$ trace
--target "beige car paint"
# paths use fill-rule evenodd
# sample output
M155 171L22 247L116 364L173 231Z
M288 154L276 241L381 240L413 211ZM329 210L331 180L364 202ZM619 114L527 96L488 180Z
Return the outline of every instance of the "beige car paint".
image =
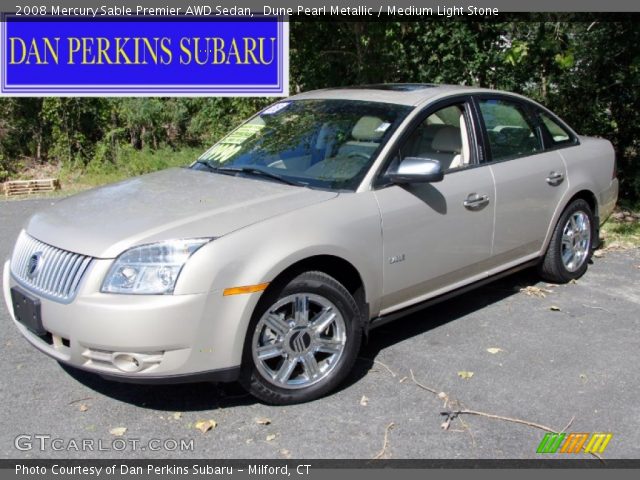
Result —
M518 158L489 165L495 180L496 189L495 208L495 232L492 252L496 265L517 259L528 254L539 252L543 246L547 230L558 204L568 189L567 174L563 159L557 151L548 151L526 157ZM557 185L550 185L546 180L553 171L566 178Z
M427 292L436 290L486 270L486 261L490 258L494 224L493 205L493 181L489 167L478 167L445 174L444 181L432 184L394 185L375 191L380 208L383 226L383 265L384 289L381 304L382 309L408 306ZM473 193L489 196L489 204L480 210L469 210L462 205L465 199ZM389 260L394 255L405 255L405 261L391 264Z
M335 192L294 188L285 185L253 179L237 178L222 175L208 176L196 171L183 168L172 168L97 188L58 202L52 207L37 213L29 220L26 229L34 238L45 238L47 244L98 258L114 258L129 247L171 238L218 237L256 222L318 202L335 197Z

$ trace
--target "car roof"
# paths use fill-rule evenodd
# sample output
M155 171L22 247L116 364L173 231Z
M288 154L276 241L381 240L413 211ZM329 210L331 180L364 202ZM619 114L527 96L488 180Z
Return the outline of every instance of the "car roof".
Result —
M432 84L426 83L391 83L389 84L377 84L316 90L305 92L292 96L291 100L316 99L337 99L370 101L414 106L422 103L432 98L448 94L461 93L498 93L518 96L511 93L481 88L458 85Z

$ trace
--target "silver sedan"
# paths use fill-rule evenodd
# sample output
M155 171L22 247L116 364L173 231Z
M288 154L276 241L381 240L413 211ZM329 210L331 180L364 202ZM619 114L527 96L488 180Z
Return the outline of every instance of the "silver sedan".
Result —
M423 84L392 84L307 92L273 104L230 133L187 168L162 171L92 190L55 203L27 221L4 268L4 297L16 326L31 344L58 361L121 382L239 381L264 402L284 404L308 401L333 391L351 371L365 331L516 269L535 265L546 280L561 283L583 276L598 238L599 226L613 210L618 191L613 146L606 140L581 136L546 108L519 95L483 89Z

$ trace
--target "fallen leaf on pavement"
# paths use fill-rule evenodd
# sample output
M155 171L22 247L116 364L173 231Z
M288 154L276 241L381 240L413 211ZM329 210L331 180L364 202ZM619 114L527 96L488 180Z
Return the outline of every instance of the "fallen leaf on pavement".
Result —
M367 397L363 395L360 401L360 405L363 406L367 406L369 401L368 397Z
M560 307L553 305L548 308L552 311L561 311Z
M203 434L217 427L217 422L214 420L210 419L208 420L200 420L195 423L194 428L200 430Z
M489 347L491 348L487 348L487 352L488 352L491 354L496 354L502 352L504 352L504 350L500 348L496 347Z
M172 417L173 417L174 420L178 420L181 419L182 415L182 412L174 412Z
M109 429L109 433L115 436L122 436L126 433L127 429L126 427L117 427L110 430Z
M553 293L553 291L549 289L544 289L539 287L533 286L528 286L520 289L520 292L525 294L528 296L543 298L547 297L546 296L546 293Z
M270 425L271 423L271 419L264 417L256 419L256 423L260 425Z
M469 379L474 376L474 372L466 371L459 371L457 374L460 378L465 379Z
M285 449L281 449L279 453L284 457L288 459L292 458L291 457L291 453L289 450Z
M80 404L79 407L79 411L81 412L85 412L89 409L88 405L84 404Z
M610 242L612 243L606 245L603 250L605 251L620 250L625 250L627 249L627 245L626 243L616 242Z
M266 441L271 441L275 439L276 437L276 435L274 434L270 434L266 436Z

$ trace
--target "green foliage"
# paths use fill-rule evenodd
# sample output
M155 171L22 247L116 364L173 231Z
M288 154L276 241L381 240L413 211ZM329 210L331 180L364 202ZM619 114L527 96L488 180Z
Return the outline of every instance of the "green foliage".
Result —
M431 19L408 22L291 22L291 92L336 86L385 82L426 82L474 85L518 92L532 97L558 113L581 134L602 136L612 141L618 157L622 198L640 199L640 30L634 20L598 21L557 21L551 14L544 17L545 21L447 21ZM273 100L259 98L2 98L0 102L0 181L17 174L26 164L41 163L59 165L66 174L81 172L95 176L137 174L171 164L163 155L179 158L184 148L190 155L217 140L244 119Z
M118 162L91 161L82 172L72 168L63 168L61 172L62 184L84 183L89 186L93 186L117 181L134 176L172 167L180 167L187 166L197 159L201 152L200 148L184 147L176 151L169 147L162 147L156 150L146 147L139 150L125 144L119 147Z
M43 158L43 152L47 151L49 133L40 116L43 100L39 98L2 98L0 102L0 182L15 173L21 168L26 157L32 157L39 161Z

